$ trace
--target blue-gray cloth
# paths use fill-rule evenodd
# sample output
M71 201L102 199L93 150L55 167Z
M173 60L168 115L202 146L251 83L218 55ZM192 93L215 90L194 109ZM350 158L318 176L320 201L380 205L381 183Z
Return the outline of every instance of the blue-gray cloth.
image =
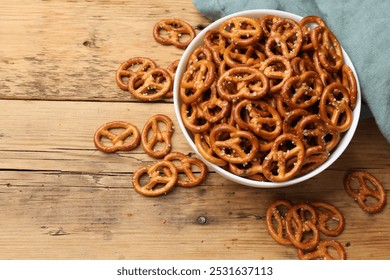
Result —
M316 15L322 18L337 37L340 43L348 54L355 68L359 79L363 102L361 118L365 118L372 113L379 128L390 144L390 47L390 0L384 0L373 1L369 0L237 0L192 0L198 10L211 20L215 20L224 16L240 11L254 9L269 9L280 10L296 14L301 16Z

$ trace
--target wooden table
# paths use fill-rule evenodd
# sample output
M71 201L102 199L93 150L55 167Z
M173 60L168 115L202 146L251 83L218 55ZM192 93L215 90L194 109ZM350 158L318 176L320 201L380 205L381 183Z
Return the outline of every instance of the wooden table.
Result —
M294 247L278 245L268 234L265 224L265 211L268 204L277 199L284 198L297 202L323 200L332 203L344 213L346 221L345 231L336 239L345 246L348 259L390 259L390 223L388 206L380 214L370 215L362 212L343 189L342 180L348 170L368 170L381 180L390 196L390 146L381 134L373 120L361 121L351 144L341 158L323 173L308 181L292 187L277 189L261 189L242 186L228 181L211 171L202 185L195 188L176 188L165 196L151 198L142 196L135 192L131 184L132 174L138 168L154 161L139 147L133 151L105 154L97 150L93 143L94 132L103 123L114 120L130 121L141 129L148 118L157 113L164 113L171 117L177 127L173 137L173 150L185 153L191 152L179 129L171 99L152 103L142 103L117 87L114 78L117 67L130 57L143 56L153 59L162 68L181 56L183 50L158 44L151 35L154 23L163 18L182 18L195 27L205 26L210 22L196 10L191 1L117 0L72 1L56 0L41 1L35 0L12 1L0 0L0 121L0 259L297 259Z

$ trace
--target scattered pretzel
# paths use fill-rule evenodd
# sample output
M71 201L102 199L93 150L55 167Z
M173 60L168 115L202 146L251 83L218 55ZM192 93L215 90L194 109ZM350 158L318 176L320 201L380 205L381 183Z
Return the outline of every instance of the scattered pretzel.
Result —
M193 27L185 21L177 19L164 19L155 24L153 31L153 35L156 41L164 45L173 45L181 49L185 49L195 37L196 33ZM188 35L187 39L184 35Z
M151 156L155 158L162 158L170 152L171 148L171 138L173 131L173 123L171 119L167 116L162 114L156 114L150 118L145 124L141 133L141 143L146 153ZM163 147L158 150L154 148L159 143L163 143ZM159 123L165 124L165 128L162 129L159 125Z
M156 63L152 60L148 58L140 57L133 57L135 58L131 58L124 62L120 65L116 72L116 82L119 88L123 90L128 90L128 81L131 77L137 73L142 72L147 72L152 69L157 67Z
M118 151L129 151L135 148L139 145L141 138L140 132L137 127L130 123L125 122L121 121L114 121L105 124L98 128L94 136L94 142L96 147L101 151L107 153L112 153ZM103 139L105 138L110 140L111 145L106 145ZM122 130L118 135L113 130L117 129Z
M135 171L132 179L132 183L135 190L139 193L146 196L158 196L166 193L174 187L178 179L178 172L174 164L169 161L161 160L149 166L142 167ZM148 179L147 184L142 184L142 179L143 175L147 175Z
M286 233L286 225L285 218L288 211L293 205L289 200L277 200L273 202L269 205L267 209L266 216L267 229L270 234L276 241L282 245L290 245L292 244Z
M150 101L158 99L164 96L171 90L172 86L172 78L169 72L162 68L155 68L147 72L139 72L133 75L128 82L128 89L131 94L138 99L145 101Z
M344 229L345 225L345 220L343 215L341 211L333 205L322 201L309 203L316 208L318 215L318 223L317 225L319 230L326 235L329 236L335 237L341 234Z
M307 251L300 249L298 249L298 258L301 260L345 260L346 258L346 253L344 248L338 241L334 240L320 240L315 250L311 251ZM331 254L329 248L333 248L337 255Z
M181 178L179 177L176 184L183 187L193 187L198 185L203 182L206 177L207 173L207 168L205 164L200 160L196 158L187 156L179 152L172 152L164 157L164 160L175 162L180 162L176 165L179 175L183 174L185 178ZM195 170L193 170L193 166L198 167L199 171L199 175L196 175Z
M293 205L288 211L285 218L286 222L286 233L289 239L293 245L299 249L306 250L310 250L314 248L319 244L320 238L318 229L316 225L318 220L318 216L317 212L314 207L306 203L299 203ZM312 233L312 236L306 237L307 233Z
M367 213L374 214L382 211L386 204L386 200L387 196L383 186L379 180L373 175L368 172L364 171L355 171L347 174L344 179L344 187L348 195L355 199L361 209ZM375 204L372 204L371 200L375 200ZM357 187L355 184L357 180Z
M340 235L344 229L345 223L344 217L341 211L333 205L322 201L301 203L292 203L290 200L280 199L269 204L266 211L266 223L268 231L272 238L281 245L293 246L298 249L298 259L320 259L324 260L333 259L346 259L346 253L344 248L337 240L323 240L322 235L333 237ZM328 248L333 248L336 254L330 252Z

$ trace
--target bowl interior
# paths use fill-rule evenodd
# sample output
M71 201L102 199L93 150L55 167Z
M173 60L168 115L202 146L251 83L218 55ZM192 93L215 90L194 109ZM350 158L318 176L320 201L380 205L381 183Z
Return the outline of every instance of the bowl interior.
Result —
M263 188L268 188L283 187L297 184L315 176L327 168L338 159L347 147L351 140L356 130L361 110L361 95L358 77L355 69L347 53L342 49L344 57L344 62L350 67L354 74L356 79L358 92L357 97L357 104L353 111L353 119L352 124L348 131L344 133L338 145L331 153L328 159L321 165L315 169L303 175L284 182L268 182L258 181L238 176L204 159L197 149L192 137L184 125L180 112L180 108L182 103L179 96L180 86L180 82L186 69L187 62L190 56L196 48L203 44L203 38L207 31L218 28L220 24L229 18L237 16L244 16L261 18L267 15L275 15L281 17L292 19L299 22L303 17L290 13L276 10L258 9L260 10L250 10L235 13L222 18L212 23L199 33L187 48L184 53L179 63L176 73L174 85L174 109L180 127L189 145L199 158L212 169L224 177L234 182L249 186Z

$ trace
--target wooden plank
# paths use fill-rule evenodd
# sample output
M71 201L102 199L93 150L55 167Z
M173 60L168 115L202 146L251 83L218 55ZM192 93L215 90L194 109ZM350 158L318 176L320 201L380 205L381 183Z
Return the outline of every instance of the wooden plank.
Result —
M171 46L163 46L155 41L152 34L153 26L162 18L181 18L195 27L199 24L208 24L207 20L196 10L191 1L176 1L170 0L159 3L153 0L131 1L56 1L3 1L0 5L0 69L3 81L0 85L0 99L39 99L62 100L111 100L122 101L135 100L130 94L119 89L114 80L116 70L122 62L132 57L144 56L155 60L159 67L166 67L175 60L180 58L184 51Z
M330 202L339 208L345 215L346 225L344 232L335 239L341 242L346 248L348 259L390 259L390 242L386 235L390 230L388 219L389 208L377 215L369 215L362 212L355 203L342 189L341 183L344 171L327 171L306 184L282 189L259 189L241 186L222 179L215 173L210 174L203 186L187 189L178 187L165 196L154 198L143 197L135 192L130 186L130 175L123 174L109 175L44 172L2 172L0 174L0 259L182 259L296 259L296 250L292 247L279 245L268 234L265 224L265 213L267 205L276 199L285 198L295 202L322 200ZM379 178L388 178L388 174L379 174ZM204 217L206 222L201 224L199 217ZM328 179L330 175L333 179L331 184Z
M93 136L97 128L104 123L114 120L122 120L131 122L141 130L148 119L155 114L160 113L168 115L174 123L175 129L172 140L172 150L187 153L193 152L185 140L177 122L172 104L150 103L75 102L37 101L0 100L2 127L0 133L0 168L6 169L39 170L54 170L85 172L132 172L142 163L149 163L155 160L146 154L141 146L132 151L112 154L105 154L97 150L93 143ZM357 168L368 169L389 169L390 155L390 147L371 119L360 123L357 133L343 156L332 165L331 169ZM371 139L370 143L361 139Z
M104 154L96 149L93 142L93 137L96 130L103 124L110 121L119 120L131 122L141 131L147 120L154 115L160 113L168 115L174 123L174 133L172 137L172 150L186 153L193 152L184 139L177 122L172 104L134 103L90 102L71 102L0 100L1 113L2 125L0 137L0 147L1 153L0 168L7 169L48 170L76 171L85 172L127 172L132 171L142 163L147 163L155 160L146 155L141 145L131 152L120 152L113 154Z

